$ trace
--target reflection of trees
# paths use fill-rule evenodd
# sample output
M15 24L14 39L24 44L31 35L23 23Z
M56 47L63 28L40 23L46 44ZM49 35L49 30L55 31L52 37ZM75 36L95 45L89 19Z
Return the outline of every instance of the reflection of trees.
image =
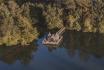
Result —
M64 36L65 37L64 40L64 46L67 50L68 48L68 51L69 55L74 56L75 54L75 49L77 48L76 44L77 45L76 39L77 41L75 34L75 32L66 32Z
M82 33L80 39L80 58L86 60L89 58L90 51L89 50L89 49L93 48L88 46L91 46L91 40L94 40L91 38L93 38L91 34L87 33ZM92 50L91 49L91 51L92 51Z
M0 60L6 63L11 64L15 62L17 60L19 60L21 63L26 64L27 64L31 61L32 57L32 52L37 50L37 47L33 46L28 46L22 47L18 46L16 47L0 47Z
M81 42L80 42L81 44L80 44L80 50L82 51L80 52L80 56L82 59L85 58L89 56L89 54L93 54L93 55L96 55L99 54L99 56L101 56L101 57L104 56L104 51L103 51L104 49L103 46L104 46L104 44L100 42L104 42L104 36L102 36L101 34L94 34L94 33L83 33L83 34L81 34L81 38L80 39L82 39ZM85 55L85 54L87 54ZM87 55L87 56L86 56Z
M93 33L87 33L75 32L71 31L73 32L66 32L66 34L64 36L65 40L64 38L64 46L68 51L69 55L73 56L77 53L74 52L77 50L79 50L80 54L80 58L86 60L89 58L89 55L94 55L96 57L103 57L104 55L104 50L103 52L104 48L104 42L103 44L104 40L104 35Z

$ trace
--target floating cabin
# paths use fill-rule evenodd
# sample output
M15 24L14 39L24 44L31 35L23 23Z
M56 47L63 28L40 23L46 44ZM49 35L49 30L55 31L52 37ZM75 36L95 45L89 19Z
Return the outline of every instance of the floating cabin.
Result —
M65 28L61 28L59 31L54 34L51 34L50 31L48 35L42 42L42 44L47 45L57 45L62 41L63 37L62 35L65 30Z

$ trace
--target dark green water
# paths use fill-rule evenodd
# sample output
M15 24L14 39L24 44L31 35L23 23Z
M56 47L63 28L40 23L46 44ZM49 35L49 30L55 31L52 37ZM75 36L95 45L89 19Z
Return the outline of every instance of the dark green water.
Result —
M18 47L11 47L13 48L5 47L0 47L0 70L104 70L104 35L91 33L87 33L75 32L66 31L64 35L63 43L58 47L57 48L53 48L45 47L47 46L41 44L42 40L43 40L44 36L43 36L37 41L35 47L34 45L25 47L26 48Z

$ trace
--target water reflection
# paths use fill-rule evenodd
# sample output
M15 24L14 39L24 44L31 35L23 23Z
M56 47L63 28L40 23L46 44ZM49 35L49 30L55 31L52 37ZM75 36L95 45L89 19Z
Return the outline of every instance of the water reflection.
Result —
M5 46L1 47L0 48L0 61L4 61L3 62L8 64L12 64L16 62L18 60L23 64L29 64L31 62L32 56L32 52L36 52L37 51L37 47L36 47L32 45L30 45L28 46L20 47L22 46L9 47L3 47Z
M9 47L0 47L0 69L5 70L38 70L43 70L41 69L48 70L104 70L104 42L104 36L103 34L91 33L84 33L72 31L66 31L63 35L64 37L63 42L57 47L48 47L42 44L42 41L47 34L41 38L38 39L37 44L35 47L34 45L30 46L20 47L21 46Z
M104 57L104 42L103 44L104 40L104 36L103 34L89 33L84 33L72 31L66 31L64 34L63 44L62 42L59 47L47 47L48 51L48 52L52 52L57 49L60 48L64 48L66 49L68 54L70 57L74 57L79 51L79 55L81 60L85 60L87 61L91 55L92 56L93 56L97 58L101 58ZM22 46L8 47L0 47L0 60L8 64L12 64L15 63L16 60L19 60L21 63L26 64L30 63L32 59L32 52L40 51L36 49L39 48L33 45L29 45L31 46L20 47ZM77 50L78 52L76 52Z
M66 48L68 53L70 56L73 56L77 53L75 53L77 49L80 53L79 56L80 54L80 59L82 59L87 60L90 56L91 55L96 56L94 57L99 58L104 57L104 50L103 52L104 48L104 42L103 44L104 40L104 35L103 34L89 33L83 33L79 32L69 31L67 32L66 30L66 33L64 35L64 48Z

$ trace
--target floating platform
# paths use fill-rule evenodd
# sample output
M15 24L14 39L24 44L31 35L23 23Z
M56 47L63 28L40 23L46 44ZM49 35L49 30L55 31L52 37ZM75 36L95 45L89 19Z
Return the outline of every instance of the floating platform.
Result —
M61 37L57 40L55 41L49 41L45 39L42 41L42 44L47 45L51 45L55 46L60 44L63 38L63 36L59 36Z
M63 38L63 36L62 35L65 30L65 27L62 28L57 32L54 34L49 33L47 37L43 39L45 40L42 41L42 44L46 45L50 46L48 45L55 46L56 46L60 44Z

